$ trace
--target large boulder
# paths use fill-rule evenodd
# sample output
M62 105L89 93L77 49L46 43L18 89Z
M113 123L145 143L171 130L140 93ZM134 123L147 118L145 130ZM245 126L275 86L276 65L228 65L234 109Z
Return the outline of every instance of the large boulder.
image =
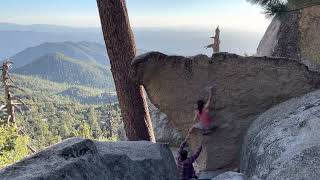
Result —
M151 101L162 113L166 114L169 121L184 136L193 124L194 110L195 102L199 99L207 98L206 86L214 86L212 107L213 117L219 128L206 139L205 146L199 160L201 170L233 169L239 166L239 154L241 147L243 137L250 123L259 115L273 106L291 98L308 93L316 89L320 84L320 74L310 71L305 65L293 60L284 58L252 57L244 57L233 54L223 53L216 54L211 58L204 55L200 55L193 57L171 56L156 52L152 52L138 57L133 61L131 75L133 79L144 86ZM195 130L191 137L190 143L193 150L200 142L202 137L202 133Z
M177 180L177 172L175 162L171 152L167 145L161 144L156 144L144 141L136 142L101 142L78 138L73 138L48 148L15 164L0 170L0 179L5 180L34 180L38 179L53 180L102 180L163 180Z
M320 175L320 102L320 89L301 97L292 99L281 104L267 111L257 118L252 124L249 129L243 145L243 150L241 160L241 171L248 176L249 179L256 179L279 180L285 179L296 180L310 180L319 179Z
M316 63L320 63L320 35L319 31L320 25L320 6L312 6L296 11L289 12L285 14L278 18L274 18L267 30L258 47L257 52L257 56L265 56L286 57L298 59L309 64L309 61Z

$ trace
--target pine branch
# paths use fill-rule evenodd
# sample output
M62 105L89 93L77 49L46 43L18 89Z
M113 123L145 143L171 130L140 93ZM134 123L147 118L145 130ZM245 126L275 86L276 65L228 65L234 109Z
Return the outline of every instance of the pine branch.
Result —
M287 12L288 10L289 12L289 8L287 4L282 2L280 2L276 4L269 4L268 6L264 7L264 13L265 13L267 18L270 18L274 16L280 16Z
M261 6L264 10L264 14L266 14L266 17L269 18L276 16L280 16L284 13L288 11L289 11L289 7L287 3L287 2L280 0L246 0L249 2L253 4L257 4Z

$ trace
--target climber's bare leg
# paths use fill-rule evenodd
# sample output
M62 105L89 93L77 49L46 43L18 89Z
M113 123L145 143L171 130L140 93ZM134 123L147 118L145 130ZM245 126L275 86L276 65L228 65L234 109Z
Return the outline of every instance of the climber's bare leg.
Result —
M218 126L217 126L212 122L210 126L209 127L204 129L203 135L208 135L212 133L212 132L218 128Z
M201 130L203 135L206 135L211 133L211 130L205 127L203 123L201 122L197 122L197 123L193 125L189 131L190 134L193 130L193 129L197 129Z

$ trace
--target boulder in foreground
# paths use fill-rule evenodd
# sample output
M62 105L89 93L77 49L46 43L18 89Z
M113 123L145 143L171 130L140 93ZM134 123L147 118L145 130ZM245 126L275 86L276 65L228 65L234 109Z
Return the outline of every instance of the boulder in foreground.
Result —
M256 179L279 180L285 179L296 180L310 180L319 179L320 175L320 102L320 89L301 97L292 99L281 104L265 112L253 122L249 129L243 145L243 150L241 160L241 171L248 176L249 179Z
M34 180L38 179L53 180L139 180L177 180L177 172L175 162L171 152L167 145L147 142L148 141L130 142L101 142L78 138L72 138L50 147L40 152L17 163L0 170L0 176L2 180Z

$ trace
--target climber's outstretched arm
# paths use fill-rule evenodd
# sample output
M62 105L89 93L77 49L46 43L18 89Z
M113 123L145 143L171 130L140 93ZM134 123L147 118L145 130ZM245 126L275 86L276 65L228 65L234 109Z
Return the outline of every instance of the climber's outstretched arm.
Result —
M192 163L198 158L202 150L202 143L198 148L196 152L192 155L190 159Z
M212 91L213 87L211 87L213 86L209 87L209 96L205 106L207 108L209 108L212 100Z

